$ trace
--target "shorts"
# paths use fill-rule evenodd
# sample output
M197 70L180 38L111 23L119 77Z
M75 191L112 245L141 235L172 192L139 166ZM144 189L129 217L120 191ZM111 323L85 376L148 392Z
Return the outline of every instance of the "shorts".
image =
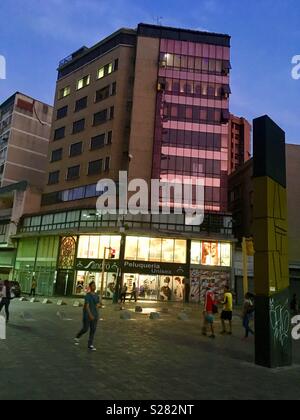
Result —
M232 311L222 311L221 318L222 320L227 321L232 321L233 314Z
M210 324L213 324L214 322L214 316L211 314L209 314L205 316L205 320Z

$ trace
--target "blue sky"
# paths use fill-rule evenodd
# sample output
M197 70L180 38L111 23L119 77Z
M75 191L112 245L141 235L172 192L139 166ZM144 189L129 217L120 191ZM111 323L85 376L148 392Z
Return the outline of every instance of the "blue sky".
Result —
M120 27L135 27L138 22L157 23L158 19L165 25L226 33L232 35L232 83L231 112L250 119L267 113L287 132L287 142L300 144L300 117L299 106L300 80L296 81L291 78L292 56L300 54L300 4L299 0L215 0L92 0L0 0L0 55L5 56L7 63L7 80L0 80L0 103L16 91L22 91L32 96L52 104L54 95L57 65L60 60L83 45L90 46Z

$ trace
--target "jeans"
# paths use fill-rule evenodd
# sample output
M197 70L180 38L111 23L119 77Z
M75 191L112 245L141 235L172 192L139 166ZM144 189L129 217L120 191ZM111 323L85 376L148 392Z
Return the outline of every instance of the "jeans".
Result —
M34 288L32 288L30 294L30 298L33 294L34 298L36 295L36 289Z
M88 318L84 318L83 321L83 327L79 333L78 334L76 338L80 339L80 338L90 330L88 345L88 347L94 346L93 345L94 338L97 328L98 319L96 319L92 321Z
M253 330L252 330L249 325L251 318L252 320L253 315L251 314L246 314L243 319L243 326L245 329L245 337L248 338L250 332L253 336L255 334Z
M6 318L6 322L10 321L9 320L9 311L10 299L6 298L2 298L0 305L0 313L2 310L4 306L5 308Z

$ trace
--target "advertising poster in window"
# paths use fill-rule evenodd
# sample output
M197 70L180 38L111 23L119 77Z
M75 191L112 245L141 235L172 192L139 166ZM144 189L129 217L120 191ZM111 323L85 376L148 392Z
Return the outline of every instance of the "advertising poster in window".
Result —
M202 265L215 266L220 266L220 264L219 247L217 242L203 242L202 245L202 257L201 259Z
M172 277L168 276L161 276L160 282L159 299L162 301L170 301L172 298L172 292L173 286Z
M184 277L174 277L173 280L173 296L174 300L178 302L182 302L184 297Z

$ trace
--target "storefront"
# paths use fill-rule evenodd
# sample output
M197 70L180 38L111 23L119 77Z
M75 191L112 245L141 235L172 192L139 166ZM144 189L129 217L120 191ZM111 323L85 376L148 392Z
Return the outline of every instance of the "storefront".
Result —
M231 278L232 246L231 242L201 241L183 239L136 236L106 235L57 236L22 239L19 242L15 268L16 276L25 292L30 290L32 279L34 275L38 283L38 290L45 295L55 294L61 296L83 296L88 290L89 283L94 280L99 291L103 282L103 298L112 299L118 279L122 278L122 285L127 284L128 299L135 285L140 300L163 301L182 301L188 296L191 302L199 302L203 297L207 284L212 284L217 294L222 294L225 285L230 283ZM105 254L105 264L104 275L102 279L102 267ZM113 255L108 251L113 249Z
M192 241L191 246L191 259L190 282L190 302L194 302L196 303L203 302L208 285L213 289L218 300L222 300L225 286L231 285L232 247L231 243L204 241Z

